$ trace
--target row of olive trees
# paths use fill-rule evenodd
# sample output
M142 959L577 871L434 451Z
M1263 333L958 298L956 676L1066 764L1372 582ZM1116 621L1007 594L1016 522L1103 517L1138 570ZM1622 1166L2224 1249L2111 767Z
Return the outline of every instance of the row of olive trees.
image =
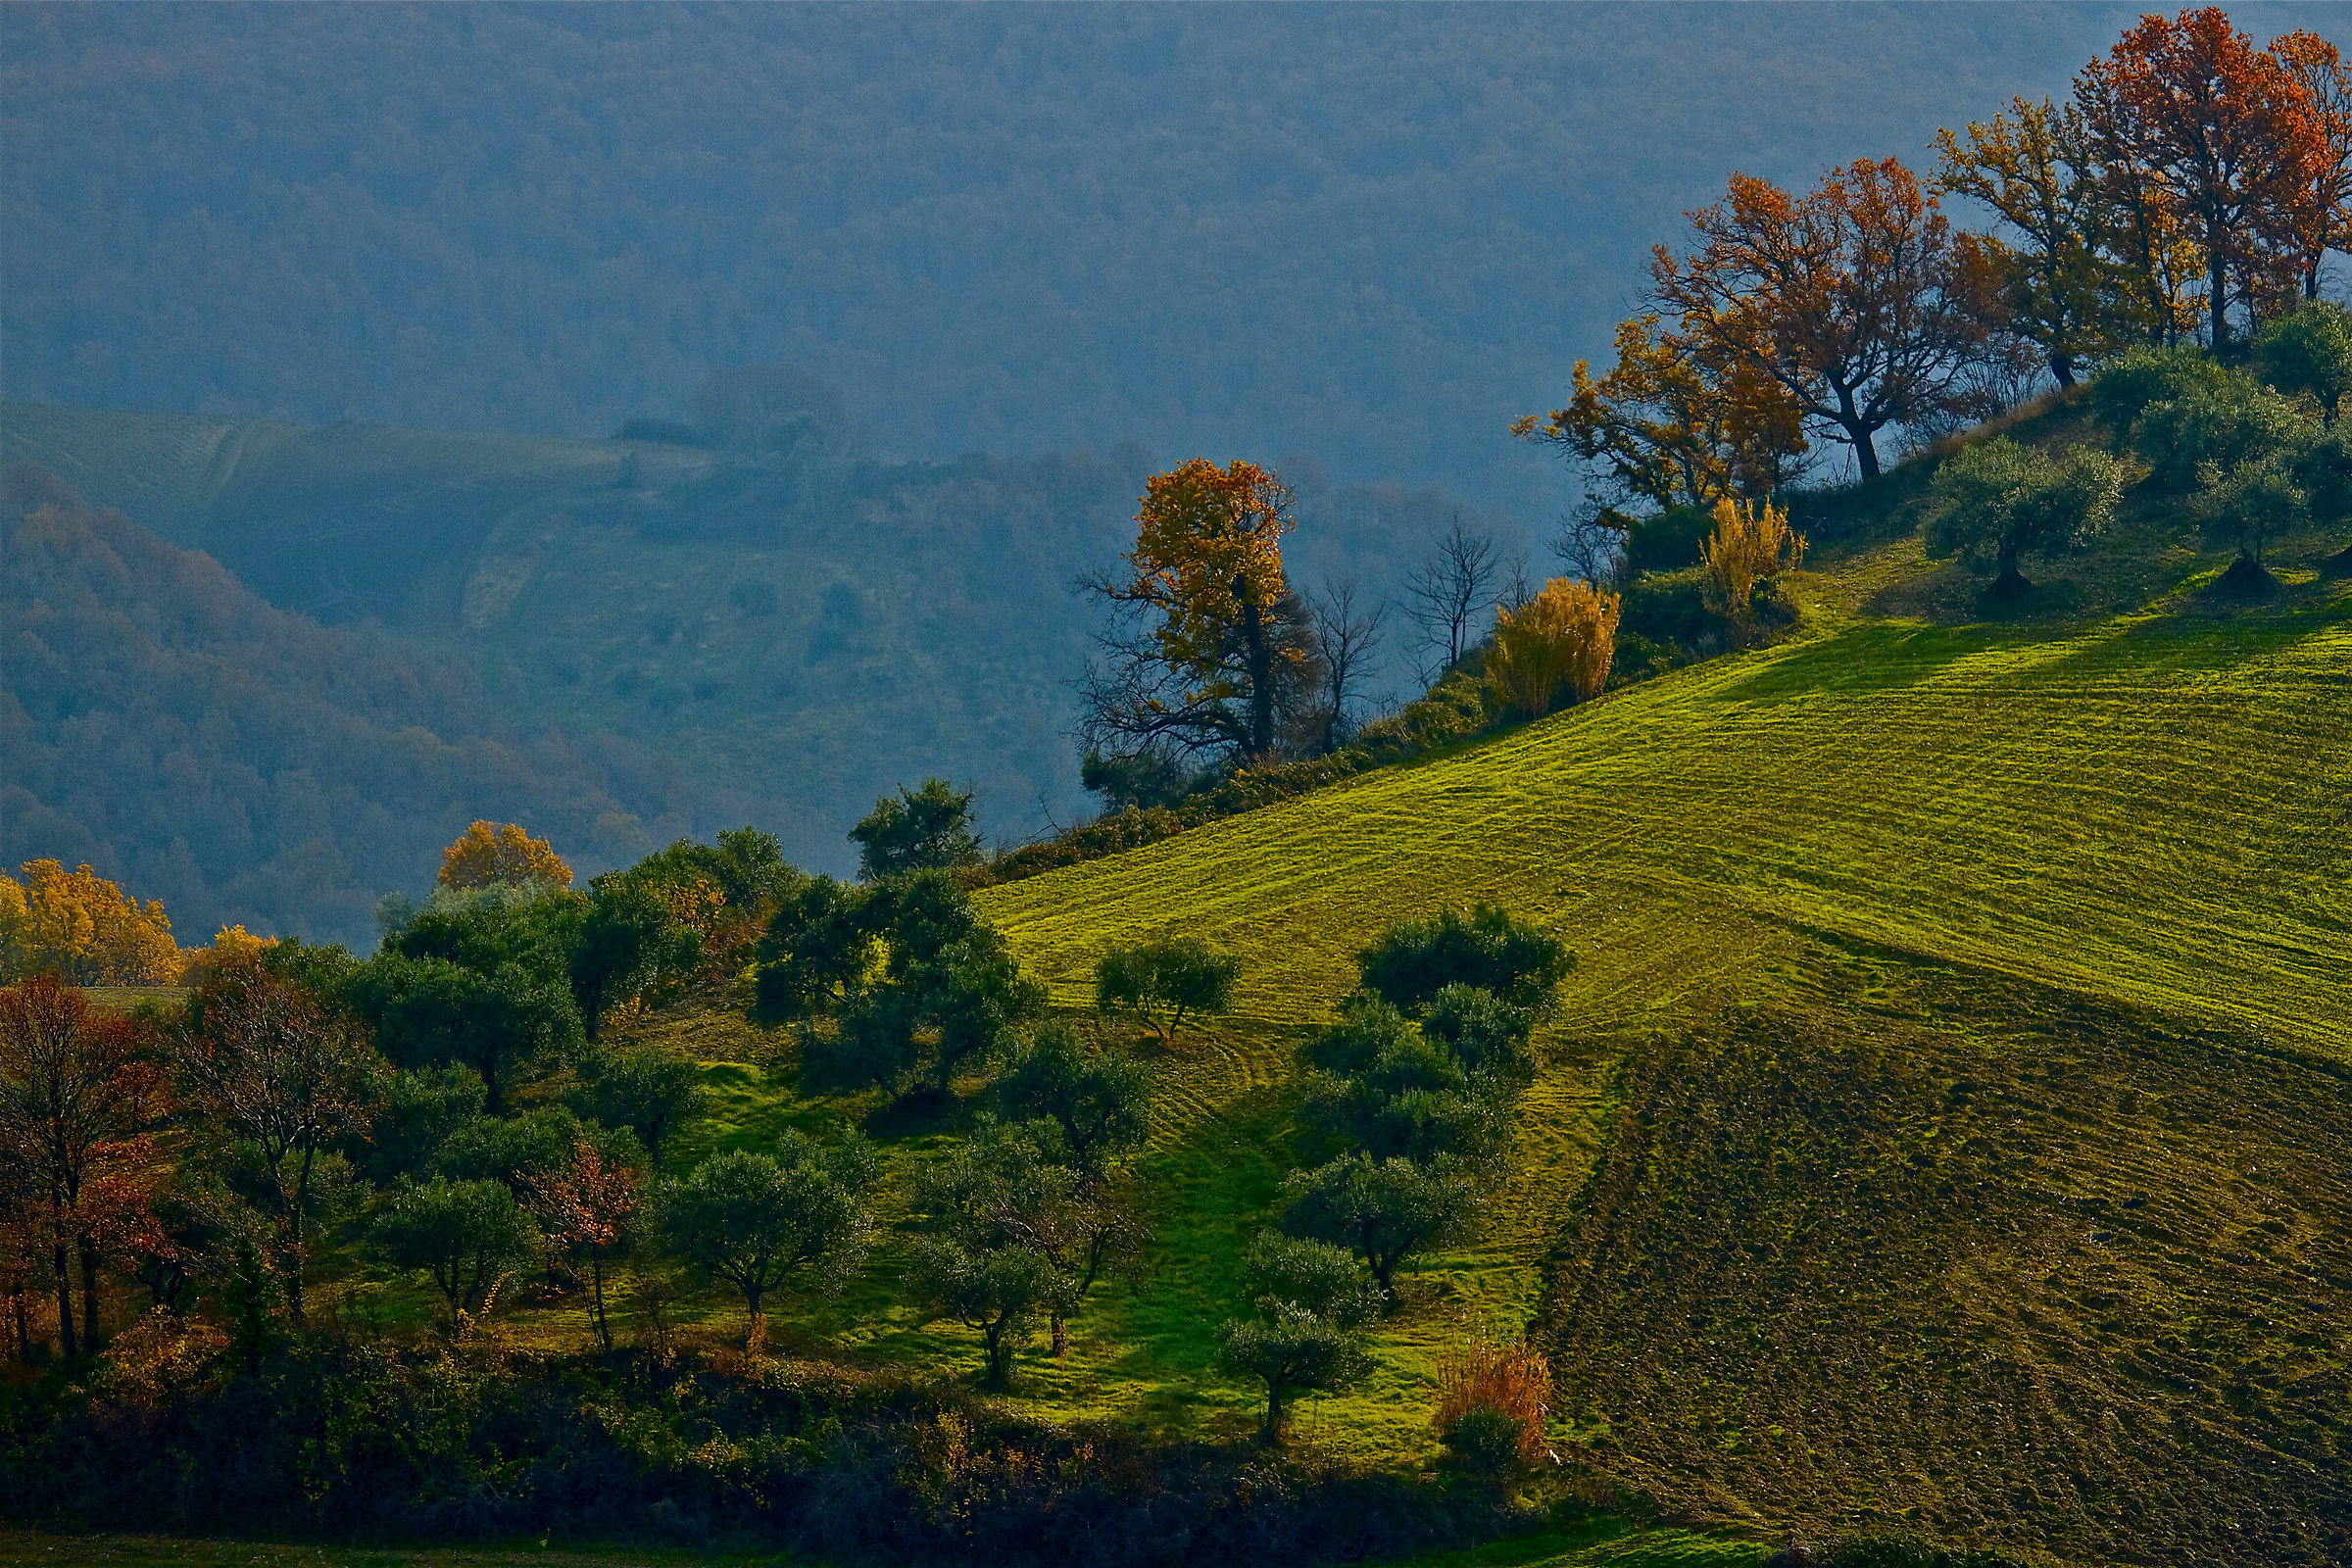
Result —
M1260 1382L1267 1390L1266 1437L1279 1438L1289 1402L1302 1393L1342 1391L1366 1370L1360 1331L1396 1302L1396 1271L1406 1259L1463 1231L1508 1149L1517 1102L1539 1066L1530 1038L1544 1006L1574 958L1554 937L1483 905L1466 916L1454 911L1391 927L1358 956L1362 986L1306 1053L1312 1069L1300 1114L1300 1151L1312 1163L1288 1179L1279 1229L1261 1237L1244 1257L1256 1314L1226 1325L1220 1361L1232 1372Z

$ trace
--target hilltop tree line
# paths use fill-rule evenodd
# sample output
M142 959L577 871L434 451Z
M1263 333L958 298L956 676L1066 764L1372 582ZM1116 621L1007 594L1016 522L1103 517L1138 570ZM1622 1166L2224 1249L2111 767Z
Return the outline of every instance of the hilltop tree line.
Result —
M1771 496L1797 476L1817 437L1846 447L1864 480L1881 474L1880 434L1892 428L1933 437L1999 412L2043 372L2062 389L2136 345L2170 347L2199 340L2225 358L2320 288L2323 259L2352 242L2352 79L2332 43L2300 29L2257 49L2218 7L2143 17L2106 55L2084 66L2067 102L2015 100L2006 111L1936 137L1937 168L1924 178L1897 158L1864 159L1832 170L1808 192L1735 173L1721 202L1690 214L1691 244L1653 250L1646 310L1618 327L1616 367L1597 378L1579 361L1570 405L1513 427L1580 463L1597 496L1662 510ZM1955 231L1937 197L1969 197L1995 215L1991 232Z

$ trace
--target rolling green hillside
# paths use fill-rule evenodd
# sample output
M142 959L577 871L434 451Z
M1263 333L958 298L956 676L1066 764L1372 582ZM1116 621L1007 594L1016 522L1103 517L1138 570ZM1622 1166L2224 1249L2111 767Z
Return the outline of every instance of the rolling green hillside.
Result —
M1581 953L1548 1033L1555 1064L1531 1097L1518 1161L1476 1245L1431 1262L1383 1338L1373 1386L1325 1405L1324 1426L1365 1443L1425 1443L1429 1356L1480 1316L1509 1324L1530 1309L1562 1376L1563 1408L1608 1470L1703 1518L1813 1533L1889 1522L2087 1561L2323 1562L2352 1543L2345 1325L2352 1274L2352 585L2303 569L2277 603L2237 612L2201 596L2211 565L2136 610L2061 624L1947 625L1861 617L1860 606L1926 569L1905 542L1809 578L1813 633L1793 644L1695 666L1427 764L1376 774L1123 856L989 892L986 907L1073 1006L1102 945L1169 929L1230 943L1250 964L1237 1019L1177 1054L1154 1173L1170 1190L1155 1290L1119 1309L1160 1358L1184 1360L1170 1296L1217 1297L1231 1250L1271 1201L1297 1049L1351 981L1350 953L1388 920L1483 898L1546 923Z

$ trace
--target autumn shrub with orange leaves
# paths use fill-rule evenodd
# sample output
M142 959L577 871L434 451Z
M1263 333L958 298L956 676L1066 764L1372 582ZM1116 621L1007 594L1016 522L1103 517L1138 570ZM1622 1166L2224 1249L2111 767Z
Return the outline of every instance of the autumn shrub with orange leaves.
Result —
M534 839L517 823L497 824L477 818L445 852L437 882L443 887L461 890L540 883L567 889L574 875L546 839Z
M50 971L75 985L169 985L176 982L183 964L161 901L150 900L143 906L84 864L69 873L57 859L36 859L22 864L23 882L0 872L0 982Z
M1622 607L1619 596L1579 580L1556 577L1524 606L1501 612L1484 666L1488 679L1503 705L1537 718L1576 701L1589 701L1605 689Z
M1494 1479L1534 1468L1551 1456L1543 1429L1551 1406L1553 1390L1549 1367L1542 1353L1523 1344L1501 1344L1481 1334L1440 1359L1440 1399L1434 1423L1444 1443L1462 1468Z

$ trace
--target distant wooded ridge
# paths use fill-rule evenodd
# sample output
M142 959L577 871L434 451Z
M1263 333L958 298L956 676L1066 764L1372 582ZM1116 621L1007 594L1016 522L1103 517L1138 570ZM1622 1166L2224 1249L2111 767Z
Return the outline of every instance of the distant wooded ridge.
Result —
M1319 453L1336 480L1435 485L1541 530L1558 502L1556 477L1502 433L1511 416L1558 402L1575 359L1601 357L1651 244L1739 169L1794 185L1860 155L1924 161L1932 136L2022 94L2062 93L2069 73L2131 21L2132 6L903 9L71 8L20 4L0 13L0 276L8 396L76 404L606 436L631 417L690 418L690 393L712 368L790 363L840 387L852 430L872 450L941 458L1145 442L1166 456ZM2327 7L2240 7L2252 33L2329 25Z

